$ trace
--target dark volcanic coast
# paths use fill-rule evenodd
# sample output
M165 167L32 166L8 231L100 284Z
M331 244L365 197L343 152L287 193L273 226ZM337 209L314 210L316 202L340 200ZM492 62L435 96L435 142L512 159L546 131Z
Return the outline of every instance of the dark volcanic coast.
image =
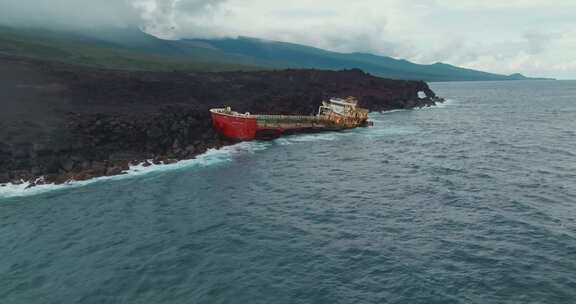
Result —
M331 71L309 70L294 70L243 72L201 73L171 72L136 72L99 69L5 56L0 59L0 183L34 181L43 176L45 180L36 182L62 183L71 180L83 180L99 176L120 174L132 164L145 162L168 163L191 158L211 148L216 148L233 143L213 133L208 109L228 105L241 112L289 114L314 114L322 100L334 96L357 96L361 105L373 111L405 109L434 105L439 100L425 82L392 80L375 77L358 70ZM419 98L422 91L427 97Z

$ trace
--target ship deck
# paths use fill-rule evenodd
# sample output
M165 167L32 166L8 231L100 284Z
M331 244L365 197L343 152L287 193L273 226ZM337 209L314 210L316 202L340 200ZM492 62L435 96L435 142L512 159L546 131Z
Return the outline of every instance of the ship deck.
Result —
M325 128L332 122L326 117L311 116L299 115L253 115L256 119L258 123L259 128L266 129L283 129L287 130L290 129L313 128Z

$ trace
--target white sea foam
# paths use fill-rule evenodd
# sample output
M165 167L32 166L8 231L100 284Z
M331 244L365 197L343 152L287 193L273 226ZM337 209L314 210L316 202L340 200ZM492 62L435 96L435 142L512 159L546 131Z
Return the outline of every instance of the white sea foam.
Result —
M444 108L453 104L457 101L453 99L447 99L443 102L437 102L436 105L419 108L407 109L397 109L386 111L379 112L379 114L390 114L399 112L414 111L416 110L427 109Z
M318 133L301 135L292 135L279 138L274 140L274 143L280 145L289 145L297 143L313 142L326 141L332 141L337 139L343 133L339 132L326 132L322 133Z
M381 126L383 127L375 128L371 129L370 132L365 133L364 136L371 138L375 138L392 136L401 135L407 135L416 134L420 131L416 128L410 127L388 126Z
M247 154L251 154L264 149L270 146L269 142L257 142L244 142L218 149L211 149L193 159L180 161L173 164L150 165L146 167L142 164L132 166L121 175L99 177L84 181L70 181L66 183L58 185L52 184L47 184L30 187L30 182L23 182L19 184L0 184L0 198L29 196L60 189L66 189L83 186L97 182L109 180L116 180L130 178L154 172L170 171L184 168L199 167L203 167L220 164L231 161L236 155ZM419 131L411 128L385 127L378 127L379 125L387 123L385 119L376 119L382 115L398 112L410 111L405 109L398 109L375 114L371 114L371 119L376 123L374 127L369 128L369 132L358 132L364 136L375 137L394 135L407 135L416 133ZM287 136L274 140L274 144L284 145L288 145L306 142L331 141L338 139L340 137L352 134L347 132L328 132L322 133ZM427 109L442 108L452 105L458 101L452 99L448 99L443 103L439 103L435 106L426 108Z
M393 113L400 112L410 111L412 109L396 109L392 110L379 112L381 114L389 114Z
M327 132L325 133L308 134L304 135L295 135L287 137L288 140L295 142L305 142L326 141L331 141L336 140L339 133L337 132Z
M436 106L430 107L432 108L436 107L437 108L444 108L448 106L451 106L457 103L457 100L451 99L446 99L445 101L441 103L437 103Z
M60 189L68 189L83 186L97 182L108 180L116 180L130 178L154 172L170 171L184 168L199 167L204 167L221 164L232 160L235 156L245 154L251 154L266 148L270 144L263 142L243 142L233 145L224 147L220 149L211 149L193 159L179 161L173 164L164 164L145 166L142 164L132 166L121 175L99 177L84 181L70 181L66 183L57 185L55 184L44 184L31 187L29 182L23 182L19 184L0 184L0 198L18 197L34 195Z

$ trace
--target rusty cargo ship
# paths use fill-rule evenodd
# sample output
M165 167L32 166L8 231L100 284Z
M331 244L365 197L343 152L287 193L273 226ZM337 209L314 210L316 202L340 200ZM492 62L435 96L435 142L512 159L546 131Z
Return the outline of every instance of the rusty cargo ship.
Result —
M316 132L326 130L340 130L368 126L372 124L368 119L368 110L358 107L358 100L352 97L346 98L332 98L327 101L323 101L318 110L317 115L282 115L262 114L240 113L233 111L230 107L210 109L214 129L221 134L229 138L239 140L250 140L264 138L275 138L287 133L312 132Z

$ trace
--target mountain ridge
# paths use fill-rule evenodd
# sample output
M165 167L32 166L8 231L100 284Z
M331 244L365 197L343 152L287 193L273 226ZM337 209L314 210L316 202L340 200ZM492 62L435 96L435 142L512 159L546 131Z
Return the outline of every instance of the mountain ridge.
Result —
M541 79L527 77L519 73L504 75L464 68L444 63L418 64L405 60L363 52L341 53L295 43L266 40L258 38L241 36L237 38L211 39L187 39L171 40L161 39L138 29L95 29L83 32L0 27L0 53L27 56L106 68L134 70L168 71L173 70L208 71L255 70L267 70L293 68L336 70L358 68L379 77L408 80L443 81L517 80Z

